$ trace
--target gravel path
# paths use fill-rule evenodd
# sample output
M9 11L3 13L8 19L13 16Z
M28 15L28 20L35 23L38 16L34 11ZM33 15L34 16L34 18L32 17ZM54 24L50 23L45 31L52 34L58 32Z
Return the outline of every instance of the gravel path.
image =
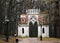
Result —
M36 38L24 38L26 39L22 39L22 40L18 42L21 43L60 43L60 42L48 41L40 41Z
M18 37L19 41L18 43L60 43L60 42L54 41L41 41L37 39L39 38L19 38ZM8 43L17 43L15 41L13 42L5 42Z

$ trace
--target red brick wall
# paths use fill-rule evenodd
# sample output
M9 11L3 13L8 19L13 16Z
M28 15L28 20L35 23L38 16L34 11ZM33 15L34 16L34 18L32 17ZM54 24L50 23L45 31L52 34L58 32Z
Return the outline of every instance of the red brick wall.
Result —
M24 14L21 15L26 17L24 18L20 18L21 22L20 23L24 24L28 23L28 15Z

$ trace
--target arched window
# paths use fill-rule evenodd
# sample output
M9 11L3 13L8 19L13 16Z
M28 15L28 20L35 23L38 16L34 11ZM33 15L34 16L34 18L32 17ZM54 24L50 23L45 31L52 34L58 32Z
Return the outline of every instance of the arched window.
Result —
M45 33L44 27L43 29L43 33Z
M22 32L24 35L24 28L22 28Z

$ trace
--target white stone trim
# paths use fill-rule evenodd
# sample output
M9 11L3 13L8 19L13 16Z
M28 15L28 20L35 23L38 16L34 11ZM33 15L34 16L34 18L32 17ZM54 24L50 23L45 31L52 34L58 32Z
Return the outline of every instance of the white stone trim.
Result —
M18 29L18 36L22 36L23 37L28 36L29 38L29 26L25 27L24 26L22 27L19 26ZM42 26L42 29L44 27L45 33L42 33L42 36L45 37L49 37L49 26L45 26L46 25ZM40 37L41 31L40 32L41 27L39 26L38 27L38 37ZM24 28L24 34L22 34L22 28Z

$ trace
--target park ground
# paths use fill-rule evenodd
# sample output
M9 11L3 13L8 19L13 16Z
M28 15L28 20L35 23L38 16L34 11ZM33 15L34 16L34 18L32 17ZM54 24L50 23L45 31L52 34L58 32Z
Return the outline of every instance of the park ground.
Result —
M60 39L58 38L46 38L48 37L42 38L42 42L40 39L41 38L33 38L27 37L29 38L24 37L26 38L18 37L19 41L19 43L41 43L39 42L46 43L60 43ZM14 37L10 37L9 40L9 42L6 42L5 38L0 38L0 43L15 43L16 41L15 42L16 38Z

